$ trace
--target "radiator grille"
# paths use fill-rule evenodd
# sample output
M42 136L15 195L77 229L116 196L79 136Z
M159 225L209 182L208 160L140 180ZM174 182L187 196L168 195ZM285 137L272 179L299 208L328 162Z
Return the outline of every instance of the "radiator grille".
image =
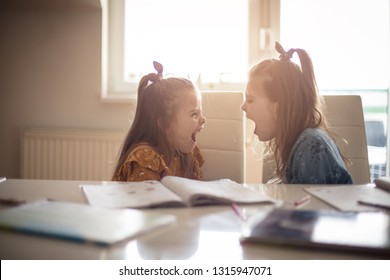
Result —
M113 131L94 131L46 129L27 129L23 131L22 142L22 178L31 179L48 179L71 180L110 180L116 163L119 150L122 144L122 140L124 136L123 132Z

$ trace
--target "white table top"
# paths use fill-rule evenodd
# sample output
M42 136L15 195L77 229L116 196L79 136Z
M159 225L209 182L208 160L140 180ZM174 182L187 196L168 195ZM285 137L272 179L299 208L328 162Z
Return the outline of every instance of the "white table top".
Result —
M241 222L229 206L208 206L206 207L178 208L163 208L143 210L144 211L156 211L175 215L178 222L171 225L154 230L135 239L126 241L107 247L101 247L89 244L83 244L61 240L5 231L0 231L0 256L1 260L10 259L73 259L77 260L86 259L133 259L137 260L148 259L168 259L173 260L202 259L234 260L249 259L369 259L381 258L380 256L332 251L310 250L303 248L288 248L255 244L241 245L239 241ZM0 184L0 198L11 198L20 200L31 201L42 199L50 199L81 203L87 202L79 186L86 183L90 184L97 182L48 180L26 180L8 179ZM250 187L259 191L264 192L270 197L284 201L284 207L292 209L294 201L306 194L303 190L304 185L251 185ZM312 196L310 201L302 205L301 209L332 209L331 207ZM270 205L243 206L244 213L248 215Z

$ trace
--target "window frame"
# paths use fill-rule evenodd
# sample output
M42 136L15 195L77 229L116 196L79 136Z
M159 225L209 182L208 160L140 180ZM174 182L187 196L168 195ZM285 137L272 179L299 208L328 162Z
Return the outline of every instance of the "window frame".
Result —
M102 7L102 90L101 97L103 101L116 102L134 101L134 96L128 93L129 89L121 78L123 75L123 69L124 39L123 41L124 33L123 23L124 21L124 0L117 0L113 1L109 0L100 0Z

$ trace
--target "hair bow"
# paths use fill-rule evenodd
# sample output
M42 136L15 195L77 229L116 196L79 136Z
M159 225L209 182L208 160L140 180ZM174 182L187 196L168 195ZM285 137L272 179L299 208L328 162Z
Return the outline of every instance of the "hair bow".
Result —
M286 52L283 48L279 42L275 42L275 48L280 55L279 54L279 59L282 61L290 61L290 60L292 56L295 51L296 50L292 48Z
M158 63L160 62L153 61L153 63L154 67L157 72L157 75L156 73L152 73L148 74L148 80L154 83L155 82L159 81L163 76L162 77L163 68L162 64Z

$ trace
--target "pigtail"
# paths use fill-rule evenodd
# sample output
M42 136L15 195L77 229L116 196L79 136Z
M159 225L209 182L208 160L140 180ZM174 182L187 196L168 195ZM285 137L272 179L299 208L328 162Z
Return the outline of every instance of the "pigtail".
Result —
M148 76L150 75L146 75L142 77L139 83L137 91L138 99L143 92L144 90L148 85L149 83L149 78Z
M150 73L142 77L139 83L137 91L138 97L143 93L144 89L146 89L150 84L151 83L158 83L163 77L162 72L163 74L163 65L158 62L154 61L153 62L154 67L157 72L158 73Z
M305 82L310 89L311 90L317 93L318 93L318 90L314 72L314 68L312 62L312 61L309 55L305 50L301 49L295 49L295 52L298 54L300 62L302 74L303 74Z
M312 62L312 61L309 55L305 50L292 48L287 51L285 51L279 42L275 42L275 48L279 54L279 58L281 62L284 62L289 63L291 58L295 51L298 54L300 62L301 67L301 71L303 75L305 82L308 87L310 91L318 93L318 91L315 77L314 72L314 68Z
M312 117L312 121L314 121L311 126L318 127L322 127L328 131L328 126L324 117L322 113L323 102L318 90L317 83L315 77L313 64L311 59L309 55L305 50L301 49L295 49L295 50L299 57L301 67L301 71L303 76L303 80L305 84L307 94L308 94L307 98L313 98L314 112L315 116Z

